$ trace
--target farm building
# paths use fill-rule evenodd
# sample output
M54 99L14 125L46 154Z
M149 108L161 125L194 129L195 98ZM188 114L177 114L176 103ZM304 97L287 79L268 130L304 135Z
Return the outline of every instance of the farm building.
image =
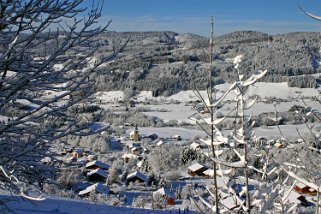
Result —
M109 165L101 162L102 161L95 160L94 161L88 162L85 166L86 169L89 170L94 170L99 168L104 170L108 170L109 169Z
M107 176L108 178L108 173L105 171L99 168L94 170L93 170L87 174L88 180L92 182L104 182L102 183L106 182Z
M174 194L170 192L171 191L167 189L163 187L163 188L158 189L157 191L153 192L153 197L157 197L158 194L165 198L166 202L167 200L168 205L174 205L175 203L175 198L176 198Z
M204 176L203 172L208 169L207 167L201 164L197 163L194 164L188 167L188 174L192 175L193 176Z
M102 194L106 194L107 195L110 191L110 189L106 186L101 183L98 183L94 184L86 188L86 189L79 192L78 195L84 197L84 196L88 196L91 192L97 192Z

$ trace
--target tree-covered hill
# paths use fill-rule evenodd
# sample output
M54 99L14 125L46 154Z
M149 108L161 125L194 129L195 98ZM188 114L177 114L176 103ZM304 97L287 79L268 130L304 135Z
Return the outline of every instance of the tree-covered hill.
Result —
M169 32L107 32L100 36L97 42L101 54L108 53L128 40L127 46L115 61L101 67L100 71L103 75L97 76L96 90L126 90L131 92L144 90L153 91L155 95L162 94L168 95L183 90L193 89L196 84L199 89L206 89L209 68L209 38L193 34L181 34ZM317 87L318 75L321 71L320 66L321 59L320 50L320 33L306 32L300 32L275 35L269 35L265 33L250 31L238 31L215 38L213 75L216 83L228 82L233 80L236 76L232 59L239 55L243 55L243 60L240 65L242 71L246 76L258 69L266 69L270 71L262 81L275 82L288 82L289 86L306 87Z

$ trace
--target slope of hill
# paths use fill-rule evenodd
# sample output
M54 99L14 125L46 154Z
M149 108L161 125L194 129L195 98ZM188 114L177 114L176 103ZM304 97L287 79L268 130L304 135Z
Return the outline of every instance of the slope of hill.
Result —
M96 90L101 91L127 90L130 94L140 91L153 91L154 95L170 95L179 91L193 89L196 85L201 90L206 88L209 65L209 38L191 34L180 34L173 32L107 32L98 39L98 44L101 54L109 53L113 49L129 39L128 44L124 52L119 55L118 59L100 68L100 73L104 75L97 77ZM213 77L216 84L233 81L236 76L233 63L227 60L243 54L243 60L240 65L241 71L247 75L258 69L266 69L270 71L263 80L270 82L288 82L289 86L317 88L318 78L314 75L320 73L320 49L319 34L302 32L277 35L269 35L264 33L251 31L239 31L215 38Z
M150 214L154 213L157 214L176 213L180 212L177 210L151 210L134 208L120 207L98 204L93 203L79 200L75 200L67 198L49 198L45 200L41 201L30 201L23 199L19 197L15 197L6 195L0 195L0 198L7 201L8 212L10 210L17 214L33 214L37 213L58 214L86 214L90 213L99 214ZM186 211L185 210L184 214L195 214L198 212ZM6 211L0 209L0 213L6 213Z

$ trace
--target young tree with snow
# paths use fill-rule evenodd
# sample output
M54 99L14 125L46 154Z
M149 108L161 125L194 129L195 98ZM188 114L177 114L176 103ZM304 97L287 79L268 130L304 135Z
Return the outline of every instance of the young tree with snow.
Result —
M200 201L211 210L216 213L228 211L220 202L219 195L222 191L218 187L217 183L218 175L225 176L221 166L244 170L245 184L241 194L244 194L246 198L246 206L243 205L243 201L229 185L228 181L224 181L226 189L240 209L242 209L249 214L252 206L249 190L249 174L248 170L249 166L249 160L248 156L249 142L253 135L252 131L253 123L249 117L244 112L255 104L256 99L247 99L246 95L248 88L265 75L268 71L258 71L247 79L243 81L244 75L239 72L239 65L243 56L239 55L234 59L235 69L237 71L238 81L231 85L227 91L219 97L215 96L212 84L212 75L210 70L209 75L209 79L208 100L202 97L199 92L196 93L210 114L206 116L197 111L197 113L202 120L209 126L209 129L197 121L196 121L207 134L209 138L202 141L211 147L211 155L208 155L213 162L214 193L208 189L209 194L215 201L214 205L204 199L203 197L199 196ZM240 120L240 128L235 131L231 136L224 136L217 126L229 115L216 117L216 110L218 106L223 105L223 101L226 96L234 91L236 98L236 107L230 111L231 114L234 110L237 119ZM239 160L235 162L227 162L218 158L219 153L224 152L219 149L223 147L230 147L238 158ZM237 145L242 145L244 149L242 154L235 149ZM211 41L211 58L212 56L212 51L213 41Z

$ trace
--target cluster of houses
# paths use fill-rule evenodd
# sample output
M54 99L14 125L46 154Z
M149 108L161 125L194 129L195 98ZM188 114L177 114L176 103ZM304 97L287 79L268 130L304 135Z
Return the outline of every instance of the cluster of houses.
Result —
M74 148L64 147L60 153L60 154L66 162L77 166L82 169L81 172L86 176L86 180L80 183L76 188L80 197L87 197L93 194L99 193L105 195L112 194L112 192L107 184L108 184L109 174L109 165L98 160L96 156L92 151L81 148ZM137 126L129 135L129 140L121 143L127 148L128 152L123 155L124 164L127 163L133 159L139 159L138 165L143 163L142 158L142 153L149 152L144 148L143 148L139 142L141 138ZM146 186L151 185L151 177L147 175L140 171L135 171L128 174L126 178L125 184L128 185L131 183L140 183ZM170 192L169 189L163 187L153 192L153 196L160 195L166 200L169 205L174 205L175 195ZM152 139L156 139L159 137L155 134L148 136ZM159 142L163 142L160 139Z
M110 190L105 184L108 178L108 173L109 165L100 161L96 160L89 162L85 165L85 172L87 177L88 183L92 184L90 185L86 188L85 189L80 191L78 195L84 197L82 196L87 196L92 192L97 192L103 194L107 194L111 191Z
M86 176L86 186L79 191L78 195L81 197L87 197L93 193L108 194L112 193L107 184L109 175L109 165L100 161L96 160L95 155L90 151L78 148L65 148L61 154L69 156L69 159L74 161L83 163L83 171ZM140 142L141 137L138 130L137 125L129 135L129 140L122 142L123 146L127 147L127 152L122 157L124 161L124 164L129 162L134 159L138 160L137 164L138 168L142 165L144 153L148 153L148 150L143 147ZM297 183L289 194L289 201L303 204L307 203L305 196L308 195L316 195L316 191L301 183ZM187 167L187 172L190 177L195 177L207 179L214 177L214 172L212 168L200 163L195 163ZM126 178L125 184L128 185L131 183L139 183L148 186L151 184L151 177L140 171L135 171L128 174ZM161 195L169 205L175 205L176 195L168 188L162 187L152 193L153 197L157 198L157 195ZM267 139L258 137L253 139L253 142L259 146L266 145L274 146L277 148L282 148L283 144L282 139L278 140L268 141ZM227 169L218 171L218 183L219 187L224 188L226 179L229 181L229 176L232 172L232 169ZM224 206L231 210L238 206L232 197L227 195L223 195L220 203L224 204ZM157 135L155 134L149 136L154 142L155 146L161 146L167 142L163 139L159 139ZM196 142L193 142L189 147L194 150L201 151L204 147L204 145ZM181 140L181 136L175 136L175 140Z

